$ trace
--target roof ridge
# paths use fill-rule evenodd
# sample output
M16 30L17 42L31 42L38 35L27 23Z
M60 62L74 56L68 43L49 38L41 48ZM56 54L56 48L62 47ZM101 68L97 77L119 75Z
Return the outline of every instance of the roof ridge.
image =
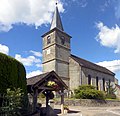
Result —
M106 67L101 66L85 59L81 58L72 54L71 55L77 63L78 62L77 59L90 63L90 64L98 67L101 68L101 69L104 68L105 70L109 71L109 74L111 73L112 74L116 75L113 72L106 68ZM79 62L79 63L81 66L85 66L83 64ZM77 58L76 60L75 58ZM75 58L74 57L75 57ZM96 70L97 70L97 69Z
M96 65L102 68L106 68L108 70L107 68L96 64L92 62L82 58L71 54L73 56L83 60L88 62L94 65Z

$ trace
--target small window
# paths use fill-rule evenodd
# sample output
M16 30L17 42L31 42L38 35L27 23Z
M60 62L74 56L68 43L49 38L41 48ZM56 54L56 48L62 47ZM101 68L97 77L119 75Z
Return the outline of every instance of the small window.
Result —
M88 85L91 85L91 75L88 75Z
M61 40L61 44L64 45L65 43L65 39L62 35Z
M99 86L98 83L98 77L96 77L96 83L97 91L99 89L98 86Z
M47 38L47 44L50 44L51 42L51 37L49 35Z
M103 91L105 91L105 79L103 77Z

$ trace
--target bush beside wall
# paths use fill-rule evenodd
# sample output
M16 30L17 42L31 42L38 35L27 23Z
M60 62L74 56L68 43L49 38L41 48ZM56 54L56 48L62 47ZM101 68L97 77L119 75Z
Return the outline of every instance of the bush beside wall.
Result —
M96 90L94 86L88 85L82 85L80 86L76 89L74 91L76 100L77 99L95 99L104 100L105 98L105 93L102 91Z

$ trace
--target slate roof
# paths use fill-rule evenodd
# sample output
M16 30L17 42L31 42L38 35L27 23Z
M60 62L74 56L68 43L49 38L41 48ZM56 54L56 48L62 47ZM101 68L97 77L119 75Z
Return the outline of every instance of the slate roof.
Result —
M42 81L48 81L48 78L52 76L53 76L58 80L59 84L67 89L68 87L60 77L53 71L45 73L32 77L27 79L27 86L35 86L39 83L45 83Z
M58 9L57 5L53 16L53 17L50 29L51 30L55 28L57 28L61 30L62 31L64 31L61 20Z
M75 61L79 63L80 66L88 68L94 70L105 73L111 75L115 76L115 74L109 70L104 67L98 65L84 59L83 59L71 54L71 58L75 60Z
M49 72L46 72L48 73L44 73L33 77L27 79L27 85L33 85L37 83L37 82L41 80L49 74Z

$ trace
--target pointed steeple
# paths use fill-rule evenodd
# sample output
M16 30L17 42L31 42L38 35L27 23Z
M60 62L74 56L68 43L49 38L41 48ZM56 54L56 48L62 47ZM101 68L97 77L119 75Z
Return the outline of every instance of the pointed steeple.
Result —
M61 20L60 16L57 5L56 6L56 7L53 17L50 29L51 30L55 28L60 29L58 30L64 31Z

